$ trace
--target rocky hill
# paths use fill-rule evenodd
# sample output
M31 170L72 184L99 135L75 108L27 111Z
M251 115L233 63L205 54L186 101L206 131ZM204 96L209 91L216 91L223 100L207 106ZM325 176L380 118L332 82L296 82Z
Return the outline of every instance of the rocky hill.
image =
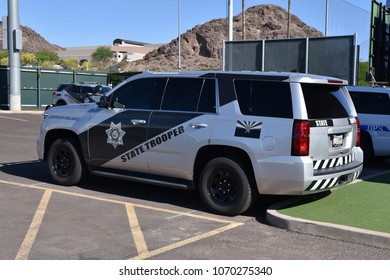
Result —
M222 45L224 40L227 40L227 20L224 18L212 20L201 25L198 25L182 34L181 55L181 70L220 69L222 64ZM287 34L288 11L276 5L258 5L250 8L245 11L245 18L246 27L245 31L247 40L273 39L282 38L286 38ZM146 69L153 71L176 70L178 62L178 38L146 55L144 60L133 63L128 66L126 70L139 71ZM324 35L321 32L307 25L296 16L292 15L290 21L290 38L315 37L320 37ZM242 17L239 13L234 19L233 36L234 40L241 40L242 36Z
M30 28L25 26L21 26L22 32L22 40L23 38L22 47L22 51L24 52L28 52L35 53L41 50L44 50L55 51L61 50L64 49L56 45L51 44L45 40L42 36ZM3 36L2 32L0 32L0 46L2 46ZM2 23L0 20L0 29L2 29Z

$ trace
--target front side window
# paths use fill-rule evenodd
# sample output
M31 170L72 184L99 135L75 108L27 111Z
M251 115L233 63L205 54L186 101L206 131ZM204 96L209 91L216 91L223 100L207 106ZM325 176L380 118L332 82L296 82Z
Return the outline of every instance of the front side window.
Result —
M236 79L234 83L237 98L242 115L249 115L284 118L292 118L292 106L291 93L289 83L285 82L261 81L254 80Z
M111 107L117 108L140 109L158 109L160 105L162 95L166 84L167 78L143 78L145 79L134 80L124 84L119 88L114 91L111 95Z

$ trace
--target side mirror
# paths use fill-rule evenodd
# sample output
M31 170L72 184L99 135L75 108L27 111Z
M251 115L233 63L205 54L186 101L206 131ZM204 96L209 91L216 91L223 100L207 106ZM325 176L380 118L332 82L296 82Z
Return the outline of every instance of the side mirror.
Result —
M101 96L99 102L97 102L98 106L101 108L107 108L105 109L109 108L109 101L108 101L106 96Z

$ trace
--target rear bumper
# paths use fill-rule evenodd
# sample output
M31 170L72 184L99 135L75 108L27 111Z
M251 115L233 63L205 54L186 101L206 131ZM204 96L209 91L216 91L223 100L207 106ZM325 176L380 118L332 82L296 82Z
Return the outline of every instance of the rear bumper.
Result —
M331 167L325 166L323 168L318 169L310 157L280 157L271 159L269 157L266 161L259 161L257 166L258 170L255 172L258 189L260 194L289 195L303 195L326 191L349 183L358 178L363 168L363 151L359 148L354 148L352 152L352 161L342 159L338 162L342 163Z

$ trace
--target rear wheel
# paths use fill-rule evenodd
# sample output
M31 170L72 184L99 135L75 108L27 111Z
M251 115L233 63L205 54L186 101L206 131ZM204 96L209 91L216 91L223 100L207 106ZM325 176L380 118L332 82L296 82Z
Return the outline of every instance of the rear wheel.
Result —
M86 168L83 162L76 144L72 139L67 138L65 139L59 139L54 142L51 146L48 152L48 156L47 161L50 175L54 182L61 185L75 185L81 182L84 178L86 174Z
M199 187L200 195L206 207L211 211L218 214L229 215L237 215L246 211L250 206L256 195L255 196L256 191L252 189L251 182L252 181L245 171L245 164L237 160L222 157L213 159L206 164L200 175L199 182Z

